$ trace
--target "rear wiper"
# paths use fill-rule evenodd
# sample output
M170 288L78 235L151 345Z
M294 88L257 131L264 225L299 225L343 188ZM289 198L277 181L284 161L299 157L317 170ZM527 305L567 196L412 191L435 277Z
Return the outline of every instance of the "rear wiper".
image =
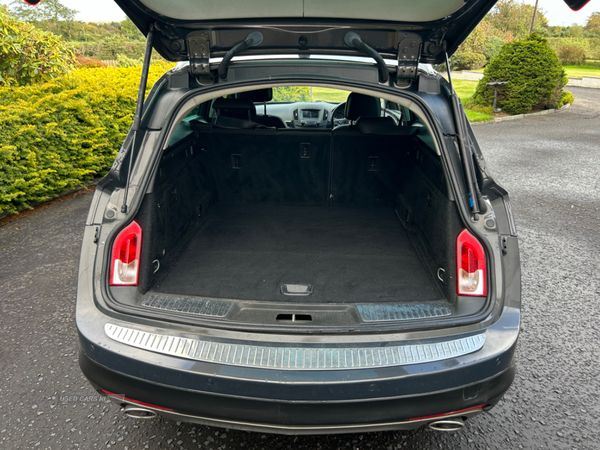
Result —
M349 32L344 36L344 41L348 46L353 47L359 50L369 56L376 60L379 70L379 83L386 83L389 78L389 70L384 60L380 54L374 49L367 44L363 42L360 36L355 32Z
M220 79L225 80L227 77L227 73L229 64L232 58L241 52L251 47L259 45L263 42L263 37L262 32L256 31L249 34L246 39L240 42L231 48L224 56L218 68L218 74Z
M469 203L473 214L475 215L480 214L479 201L481 194L478 186L475 181L476 178L471 153L465 146L466 132L466 117L459 98L453 88L450 72L450 65L447 52L445 54L446 66L451 93L452 108L453 112L456 135L463 164L467 186Z

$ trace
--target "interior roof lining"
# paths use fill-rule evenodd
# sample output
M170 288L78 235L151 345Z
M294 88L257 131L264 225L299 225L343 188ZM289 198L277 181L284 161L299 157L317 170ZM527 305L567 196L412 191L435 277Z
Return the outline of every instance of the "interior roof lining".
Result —
M310 21L311 18L323 18L371 20L382 20L396 22L428 22L441 19L461 9L465 4L465 0L422 0L416 2L412 0L371 0L367 2L363 0L329 0L325 2L321 0L260 0L252 3L252 8L244 8L244 2L231 0L218 2L210 0L180 0L176 1L162 0L140 0L141 3L156 13L172 19L188 21L199 20L207 21L214 20L242 19L293 18L304 18Z
M298 83L290 83L280 82L278 83L258 83L251 87L237 87L225 88L221 90L195 96L184 103L176 117L169 131L163 147L163 151L169 147L170 141L175 130L186 116L197 106L212 99L241 92L251 91L259 88L272 87L296 86ZM364 94L378 97L398 104L407 108L412 112L416 114L419 119L427 128L431 132L432 126L420 106L416 103L404 97L375 91L365 88L354 88L350 89L342 84L316 82L310 84L311 86L329 88ZM436 140L434 139L436 154L440 157L441 151Z

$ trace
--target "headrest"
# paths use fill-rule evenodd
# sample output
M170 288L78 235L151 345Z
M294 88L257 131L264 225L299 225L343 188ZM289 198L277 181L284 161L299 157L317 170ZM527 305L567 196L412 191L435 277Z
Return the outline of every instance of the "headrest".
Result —
M248 99L255 103L262 102L268 102L272 100L273 96L273 88L265 88L251 91L241 92L236 94L236 98L243 99Z
M347 97L345 109L345 117L350 120L354 121L361 117L380 117L381 111L380 99L362 94L352 92Z
M225 98L221 97L216 99L213 104L213 108L217 110L228 109L240 109L255 110L255 106L249 99L233 98Z
M218 116L222 116L245 120L254 121L256 114L256 110L253 102L249 99L227 98L217 98L213 104L213 108L218 111Z

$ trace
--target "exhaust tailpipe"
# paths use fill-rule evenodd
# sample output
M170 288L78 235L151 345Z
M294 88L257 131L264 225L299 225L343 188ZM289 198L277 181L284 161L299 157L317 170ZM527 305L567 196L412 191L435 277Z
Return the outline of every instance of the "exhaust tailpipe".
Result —
M126 416L136 419L154 419L157 415L155 411L141 407L132 405L126 405L122 410Z
M466 423L460 418L451 418L449 419L445 419L432 422L428 424L428 427L433 430L447 432L451 432L458 431L464 428Z

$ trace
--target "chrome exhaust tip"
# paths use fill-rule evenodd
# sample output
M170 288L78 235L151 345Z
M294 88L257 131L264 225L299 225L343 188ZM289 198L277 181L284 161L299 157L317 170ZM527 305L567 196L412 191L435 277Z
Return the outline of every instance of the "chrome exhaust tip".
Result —
M460 418L452 418L450 419L445 419L432 422L428 424L429 428L436 431L450 432L459 431L465 427L465 422Z
M132 405L126 405L122 410L126 416L136 419L153 419L157 417L157 415L155 411L141 407Z

